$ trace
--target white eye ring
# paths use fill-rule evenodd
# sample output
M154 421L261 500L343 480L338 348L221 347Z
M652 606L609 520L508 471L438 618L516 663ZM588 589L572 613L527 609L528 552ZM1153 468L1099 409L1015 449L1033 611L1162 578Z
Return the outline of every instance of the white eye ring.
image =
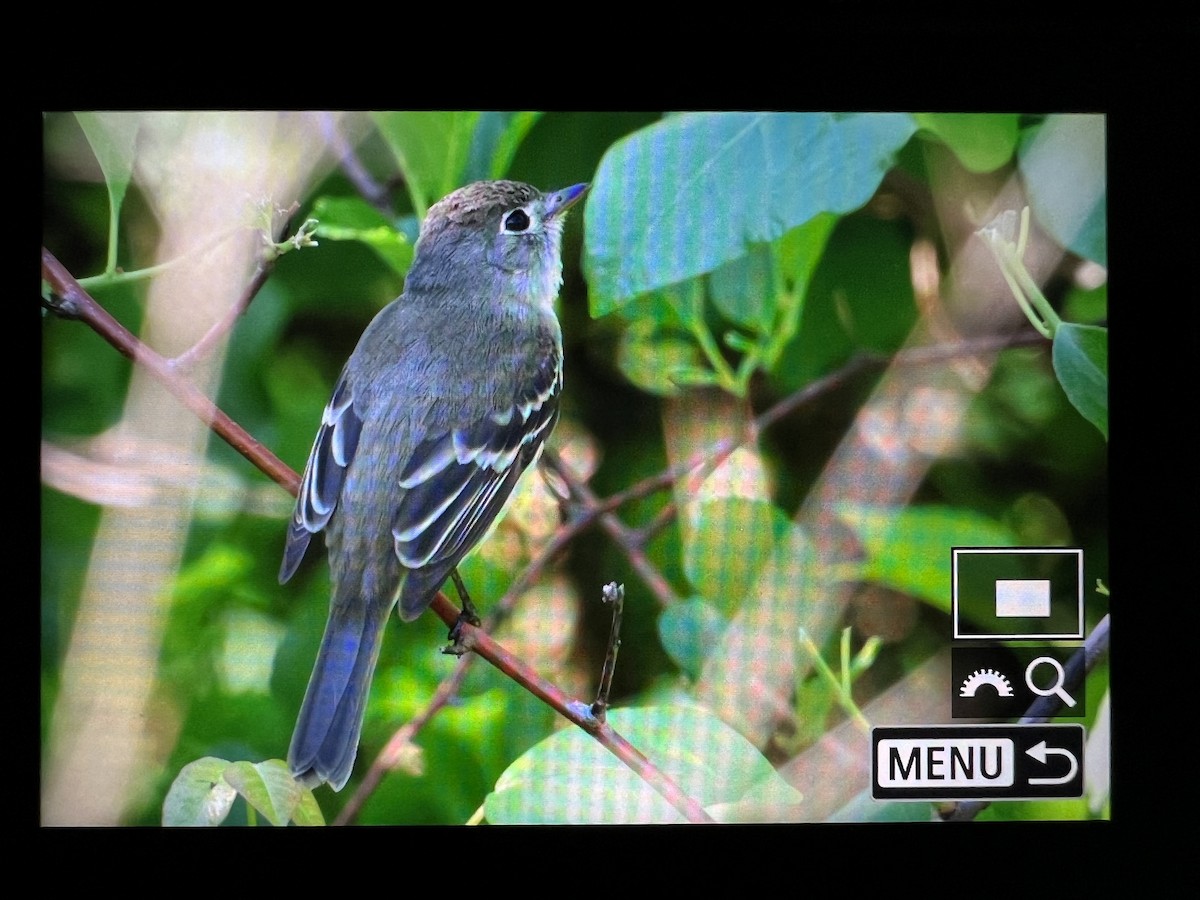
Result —
M520 207L502 215L500 231L504 233L510 233L517 234L527 232L532 225L532 218L526 208Z

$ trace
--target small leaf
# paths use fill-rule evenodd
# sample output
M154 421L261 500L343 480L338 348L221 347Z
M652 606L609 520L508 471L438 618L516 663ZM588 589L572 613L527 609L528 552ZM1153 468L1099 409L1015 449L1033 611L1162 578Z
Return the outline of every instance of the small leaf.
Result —
M300 801L303 788L293 777L284 761L276 759L260 763L238 762L230 764L226 770L224 777L248 802L274 825L281 826L287 824Z
M1108 430L1107 330L1096 326L1062 323L1056 331L1053 342L1052 357L1055 372L1069 400L1083 416L1097 428L1107 440Z
M933 133L949 147L965 168L972 172L983 173L994 171L1012 158L1018 139L1018 115L1009 113L935 113L931 114L917 114L915 118L919 126Z
M324 825L325 821L320 807L311 789L302 787L299 801L293 811L291 818L294 823L299 826L317 826Z
M726 625L726 621L716 609L702 598L697 596L673 604L663 611L658 620L658 632L663 648L676 664L692 678L698 678L709 650L717 645L718 640Z
M320 220L315 233L318 237L333 240L354 240L365 244L378 254L384 262L400 276L404 276L411 265L414 249L408 239L391 224L385 216L361 198L353 197L319 197L314 204L314 215Z
M76 117L95 155L103 173L112 206L113 217L117 218L132 175L136 141L139 124L139 115L130 113L116 113L80 112Z
M184 766L169 788L163 807L162 824L167 827L178 826L216 826L225 820L237 796L237 791L224 778L224 772L230 766L228 761L213 757L205 757Z
M701 370L702 357L694 342L683 338L661 333L649 321L641 320L625 329L618 348L617 361L621 372L637 386L651 393L663 396L676 396L687 372Z

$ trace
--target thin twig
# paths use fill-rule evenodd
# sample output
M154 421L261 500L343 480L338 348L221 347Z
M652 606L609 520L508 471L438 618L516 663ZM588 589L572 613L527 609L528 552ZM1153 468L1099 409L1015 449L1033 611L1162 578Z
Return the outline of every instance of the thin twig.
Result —
M271 254L259 254L258 262L255 270L242 294L221 319L219 320L188 350L168 362L170 366L180 372L189 372L197 362L210 354L229 334L238 320L246 311L253 300L261 290L275 266L277 255ZM299 202L293 202L290 208L284 211L281 229L285 229L291 218L299 208Z
M369 203L390 220L396 219L396 213L390 201L388 188L376 181L361 162L354 148L347 140L331 114L326 113L321 116L322 132L337 158L343 172L358 191Z
M644 549L645 544L654 531L643 529L630 529L612 511L600 515L600 525L624 553L632 566L664 607L671 605L679 599L669 582L649 558ZM598 506L600 502L587 484L575 476L559 455L547 447L541 459L567 486L573 501L589 511Z
M607 650L599 682L596 699L591 706L591 712L601 723L605 722L611 686L620 645L620 630L625 590L623 584L609 583L603 587L602 601L613 605L613 617Z

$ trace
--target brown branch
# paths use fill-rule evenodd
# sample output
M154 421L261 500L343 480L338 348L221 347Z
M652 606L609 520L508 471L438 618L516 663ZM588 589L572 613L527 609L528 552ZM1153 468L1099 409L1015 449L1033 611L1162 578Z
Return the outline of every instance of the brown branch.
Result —
M232 420L189 380L178 372L169 361L145 345L119 323L81 287L77 281L46 248L42 248L42 277L50 286L53 295L46 303L51 310L67 318L78 319L89 326L121 353L147 370L186 407L249 461L294 496L298 490L299 478L294 471Z
M678 597L668 581L645 553L644 546L652 532L641 529L637 530L629 528L612 511L599 514L600 524L626 556L633 568L659 600L660 605L666 607L677 601ZM572 500L590 512L600 506L600 501L584 481L579 480L553 449L546 448L541 459L566 483Z
M530 667L495 641L484 628L459 621L459 611L440 591L429 608L450 628L458 627L462 646L488 661L501 672L593 737L642 778L692 823L713 823L702 805L689 796L613 728L594 714L589 704L570 696L555 685L543 679ZM417 733L455 694L468 669L469 657L464 657L451 677L444 680L423 712L398 730L372 764L359 787L335 820L335 824L350 824L387 772L394 768Z
M699 803L686 794L639 751L609 725L593 715L589 704L569 696L556 686L540 677L530 668L496 642L481 628L461 623L462 643L549 705L570 721L588 733L656 790L691 822L713 822L711 818ZM458 622L459 612L440 592L430 608L452 629Z

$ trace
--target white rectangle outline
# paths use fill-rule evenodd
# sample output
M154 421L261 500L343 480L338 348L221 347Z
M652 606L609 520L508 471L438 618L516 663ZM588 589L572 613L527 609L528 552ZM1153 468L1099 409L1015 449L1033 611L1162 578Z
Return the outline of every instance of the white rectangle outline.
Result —
M963 640L1033 640L1056 639L1084 639L1084 589L1083 548L1041 547L952 547L952 608L953 638ZM958 582L958 556L960 552L986 554L1009 553L1040 553L1077 554L1077 573L1078 595L1076 599L1077 629L1074 633L1018 633L961 634L959 627Z

